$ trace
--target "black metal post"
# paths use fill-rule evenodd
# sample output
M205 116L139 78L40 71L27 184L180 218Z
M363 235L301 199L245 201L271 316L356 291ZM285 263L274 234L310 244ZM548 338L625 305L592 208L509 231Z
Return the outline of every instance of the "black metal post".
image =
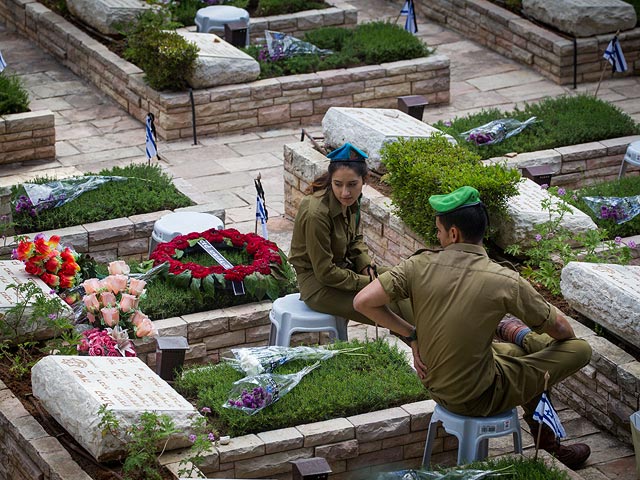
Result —
M189 87L189 95L191 106L192 114L192 118L193 140L193 145L197 145L196 123L196 117L194 100L193 93L193 89Z

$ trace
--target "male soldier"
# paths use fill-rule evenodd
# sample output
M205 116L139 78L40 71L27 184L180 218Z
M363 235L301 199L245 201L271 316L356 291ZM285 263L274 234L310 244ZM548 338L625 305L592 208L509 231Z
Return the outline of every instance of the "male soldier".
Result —
M545 385L545 372L550 372L549 386L556 384L587 364L591 356L591 349L587 342L576 338L566 318L517 273L490 260L481 243L488 223L486 209L475 188L464 186L447 195L434 195L428 200L436 213L437 237L444 250L420 252L384 274L360 291L354 299L354 308L379 324L407 337L413 350L415 367L420 378L434 400L449 411L466 416L492 416L522 404L525 411L524 417L536 439L539 425L532 417ZM580 465L588 458L591 449L585 444L561 445L550 428L543 424L540 446L571 468ZM385 305L403 298L410 298L414 312L415 328L390 311ZM492 343L497 328L499 337L512 343ZM501 321L509 312L525 323L515 319Z

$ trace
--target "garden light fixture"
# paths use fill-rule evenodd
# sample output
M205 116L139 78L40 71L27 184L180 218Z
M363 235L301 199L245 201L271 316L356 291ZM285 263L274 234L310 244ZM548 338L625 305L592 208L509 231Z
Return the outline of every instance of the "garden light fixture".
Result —
M541 185L547 184L546 185L550 186L553 173L551 167L547 165L541 165L543 166L526 167L522 169L522 175L526 178L533 180L536 184Z
M189 346L186 338L181 336L165 336L161 337L157 337L156 364L156 373L163 379L169 382L174 380L176 370L181 369L184 363L185 353Z
M326 459L321 457L316 457L314 458L302 459L291 461L293 465L293 473L292 480L326 480L332 471Z
M410 95L408 96L404 96L398 97L398 109L403 112L421 121L422 121L423 114L425 106L428 105L428 100L424 96L420 95Z

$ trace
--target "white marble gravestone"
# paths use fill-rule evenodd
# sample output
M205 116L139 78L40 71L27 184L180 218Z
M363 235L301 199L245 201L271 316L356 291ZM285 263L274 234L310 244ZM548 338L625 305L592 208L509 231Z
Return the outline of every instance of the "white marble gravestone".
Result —
M619 30L625 30L634 28L636 23L636 14L633 6L621 0L522 0L523 12L529 17L554 27L561 31L577 37L588 37L608 33L612 34Z
M153 7L143 0L66 0L67 7L72 14L86 24L103 34L108 35L113 35L118 34L118 25L124 26L129 23L135 22L138 15Z
M407 138L427 138L441 131L429 125L398 110L392 109L369 108L330 107L322 121L323 133L326 145L333 149L341 147L344 143L349 143L362 150L368 155L367 165L374 171L381 171L380 150L385 143L392 142L402 137ZM457 144L453 137L446 135L451 143Z
M17 320L14 314L10 314L9 310L25 299L18 296L18 292L13 288L9 288L9 285L19 285L30 282L36 285L42 292L46 296L58 299L62 308L63 314L72 317L73 313L70 307L59 298L46 283L36 276L28 274L25 270L24 263L18 260L2 260L0 263L0 316L4 321L18 326L17 331L18 337L28 336L40 340L51 338L54 332L47 327L43 319L36 319L32 322L27 320L32 315L32 309L27 305L21 321ZM33 304L34 298L28 303Z
M567 300L571 307L633 345L640 348L640 266L625 266L614 264L597 264L578 262L571 262L562 270L561 279L561 289L563 297Z
M498 229L495 239L497 245L504 248L514 244L519 244L525 246L533 244L535 235L534 226L549 221L549 212L541 208L541 202L551 197L551 202L560 202L558 198L551 195L530 179L523 178L517 186L519 193L508 200L507 211L507 218L498 220L492 218L492 225ZM569 205L571 212L564 215L561 225L575 233L581 233L598 228L589 215Z
M138 423L140 415L147 411L170 415L179 434L171 437L166 450L189 446L188 435L192 433L191 424L199 414L194 407L138 358L75 356L46 356L32 368L32 387L34 395L51 415L86 449L99 461L115 458L123 453L124 432L129 427ZM102 405L106 405L119 421L119 433L117 438L110 434L104 435L99 427L100 419L98 411Z
M180 35L188 41L194 43L199 50L194 73L187 80L192 88L206 88L221 85L249 82L257 79L260 74L260 65L255 59L214 34L179 31Z

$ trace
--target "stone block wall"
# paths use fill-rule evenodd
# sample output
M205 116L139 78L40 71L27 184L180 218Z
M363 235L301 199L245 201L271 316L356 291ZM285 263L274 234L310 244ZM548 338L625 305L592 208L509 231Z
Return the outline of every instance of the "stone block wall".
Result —
M640 363L621 349L576 321L570 320L578 338L586 338L594 351L590 364L555 388L558 398L591 421L624 441L631 442L629 415L640 409ZM391 212L391 200L365 185L361 207L364 239L377 263L384 265L394 265L426 245L400 219ZM616 175L626 147L635 137L596 142L598 147L593 151L593 143L560 149L562 154L551 155L560 172L567 165L580 166L580 177L565 177L566 185L571 182L594 181L594 171L609 169ZM314 178L326 170L329 160L306 143L295 143L284 146L285 210L287 216L294 218L304 191ZM612 162L611 166L593 167L599 163ZM556 181L561 175L552 178L552 185L559 185Z
M541 27L522 17L485 0L417 0L416 7L419 13L507 57L527 65L558 84L573 84L574 68L574 45L571 37L561 35ZM578 83L598 81L602 70L606 66L608 71L607 78L611 77L611 69L602 56L606 47L614 35L608 34L593 37L576 39L577 53L577 70L576 79ZM640 27L619 33L619 37L629 69L625 74L616 73L616 76L635 74L640 68Z
M196 115L197 134L205 135L262 130L277 127L291 127L319 123L323 114L332 106L375 107L396 107L398 96L418 94L426 96L431 104L449 103L449 59L441 54L425 58L350 69L332 70L309 74L275 78L242 84L214 87L193 92ZM154 113L158 135L167 140L192 137L191 99L187 92L157 92L146 85L143 72L136 66L119 57L75 26L34 0L7 0L0 4L0 17L10 29L15 29L35 42L78 75L92 82L135 118L143 122L148 111Z
M55 156L55 139L54 116L52 112L48 110L33 112L28 112L17 114L8 114L0 117L0 164L38 160L53 160Z

